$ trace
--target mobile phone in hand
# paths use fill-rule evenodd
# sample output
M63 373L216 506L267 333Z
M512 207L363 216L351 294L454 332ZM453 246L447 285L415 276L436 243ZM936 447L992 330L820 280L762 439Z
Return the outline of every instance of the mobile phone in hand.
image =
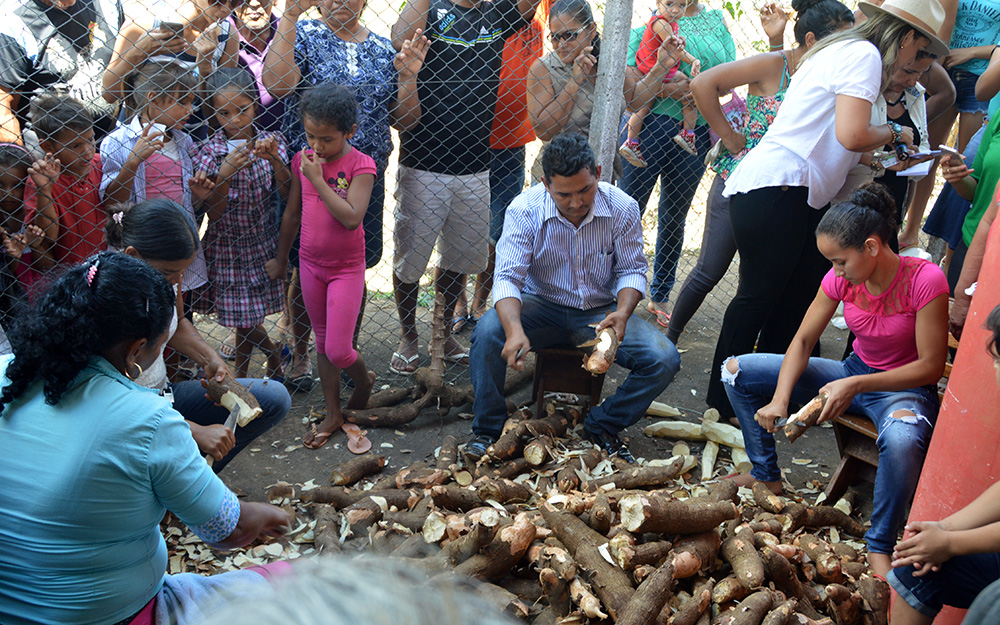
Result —
M174 36L179 36L183 34L184 28L183 22L175 21L167 21L159 19L154 19L153 29L165 32L172 32Z
M957 150L949 146L943 145L939 145L939 148L942 154L947 154L949 157L949 162L951 166L959 166L963 164L964 160L962 154Z

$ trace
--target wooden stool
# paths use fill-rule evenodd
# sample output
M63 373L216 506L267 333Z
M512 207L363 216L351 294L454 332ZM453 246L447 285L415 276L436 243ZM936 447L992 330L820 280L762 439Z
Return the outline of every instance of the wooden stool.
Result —
M841 460L825 491L828 503L834 504L852 484L862 480L874 483L876 470L878 466L879 452L875 442L879 434L873 422L865 416L846 414L834 419L832 423ZM952 367L950 352L943 375L938 384L939 398L942 398ZM957 349L958 341L949 334L949 345L950 351Z
M862 479L874 483L875 475L879 461L879 451L875 443L878 433L874 423L865 416L846 414L833 419L832 423L841 460L825 491L828 502L832 505L841 497L850 485Z
M535 350L536 358L533 386L533 395L536 399L536 411L541 411L545 392L560 392L588 396L590 407L600 404L605 374L593 376L581 367L585 353L571 346L559 346Z

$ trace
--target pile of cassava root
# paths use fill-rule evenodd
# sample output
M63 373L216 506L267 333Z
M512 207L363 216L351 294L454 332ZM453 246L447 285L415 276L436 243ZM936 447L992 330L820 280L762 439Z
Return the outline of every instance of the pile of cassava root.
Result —
M812 506L790 497L775 496L762 486L741 490L731 481L699 482L688 473L698 462L689 452L637 466L610 460L572 435L582 415L577 407L548 405L541 419L521 408L506 423L503 434L478 464L464 464L456 437L446 435L433 461L416 463L384 476L385 458L374 454L360 456L334 468L328 486L277 484L268 488L268 499L295 515L294 531L278 543L254 547L247 560L277 558L322 553L368 551L403 560L431 576L456 574L481 580L481 592L501 609L536 624L604 623L689 625L886 624L889 586L869 573L861 538L865 528L851 516L850 498L832 506Z

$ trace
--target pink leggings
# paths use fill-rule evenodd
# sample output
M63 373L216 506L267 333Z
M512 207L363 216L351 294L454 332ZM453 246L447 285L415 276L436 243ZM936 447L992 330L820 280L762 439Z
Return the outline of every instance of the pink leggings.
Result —
M316 336L317 352L325 357L335 366L341 369L349 367L357 360L358 354L353 346L353 334L360 308L364 290L365 270L363 262L356 265L336 267L324 267L312 264L300 258L300 278L304 303ZM335 330L328 334L327 327L331 327Z

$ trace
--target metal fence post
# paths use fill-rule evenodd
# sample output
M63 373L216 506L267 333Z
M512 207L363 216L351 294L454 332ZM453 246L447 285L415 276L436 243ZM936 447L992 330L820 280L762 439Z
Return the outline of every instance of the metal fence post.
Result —
M610 183L613 172L613 160L617 149L623 88L626 69L626 64L633 9L633 0L614 0L605 4L605 14L597 81L595 91L596 97L590 126L590 140L602 170L601 179Z

